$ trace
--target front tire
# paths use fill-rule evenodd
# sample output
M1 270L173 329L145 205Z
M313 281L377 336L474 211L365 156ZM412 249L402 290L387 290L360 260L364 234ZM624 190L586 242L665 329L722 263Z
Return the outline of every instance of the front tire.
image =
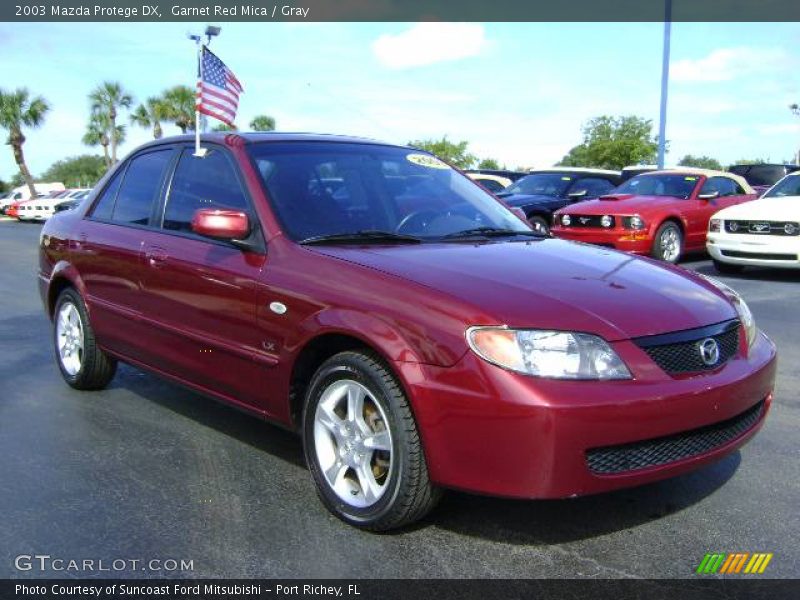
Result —
M54 347L57 364L65 381L72 387L79 390L97 390L105 388L115 375L117 364L116 360L108 356L97 346L94 333L88 319L86 308L79 294L72 287L61 291L56 303L53 325Z
M416 423L405 395L395 377L379 357L371 352L348 351L337 354L323 363L312 379L306 395L302 424L305 456L323 504L336 516L351 525L373 531L384 531L404 526L422 518L434 507L440 496L440 491L431 484Z
M535 216L535 215L528 218L528 221L533 230L540 234L545 236L550 234L550 228L547 220L543 216Z
M681 229L675 222L667 221L660 226L657 231L655 236L651 253L652 257L665 262L673 263L677 263L681 257L683 252L683 235Z

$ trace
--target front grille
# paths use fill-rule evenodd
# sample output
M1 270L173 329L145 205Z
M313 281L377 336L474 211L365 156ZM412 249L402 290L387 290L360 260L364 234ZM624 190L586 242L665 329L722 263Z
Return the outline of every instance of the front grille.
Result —
M736 354L739 344L739 320L734 320L702 328L661 335L651 336L635 339L634 342L647 353L654 362L668 374L677 374L699 372L715 369L724 364ZM712 338L717 343L718 357L714 362L706 362L700 345ZM706 353L706 359L710 358Z
M798 260L798 254L768 253L760 253L726 250L721 250L721 255L734 258L756 259L765 260L774 260L779 261L783 260L788 261L794 261Z
M800 235L800 223L796 222L774 221L734 220L725 220L725 228L726 232L733 234L768 235L787 236L795 236Z
M571 223L566 227L576 227L580 228L584 227L588 228L593 227L607 229L613 228L615 224L615 217L611 217L611 227L602 227L601 220L604 215L570 215Z
M751 408L735 417L722 422L673 435L622 445L591 449L586 452L587 465L592 472L599 475L611 475L629 472L651 467L664 465L710 452L734 440L752 428L762 416L764 405L763 400Z

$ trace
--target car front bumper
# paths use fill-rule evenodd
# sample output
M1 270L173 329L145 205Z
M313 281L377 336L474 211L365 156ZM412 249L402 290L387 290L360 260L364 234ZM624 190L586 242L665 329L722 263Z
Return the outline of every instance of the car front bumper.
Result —
M773 236L742 234L712 233L708 232L706 249L714 260L725 263L745 266L749 265L776 268L800 268L800 237L791 236Z
M567 228L560 226L554 226L551 230L552 235L558 238L615 248L615 249L636 254L647 255L651 252L652 244L652 239L647 231L638 231L615 229L581 228Z
M638 485L678 475L714 461L736 450L758 431L770 407L776 372L776 352L772 342L760 332L754 346L711 373L686 377L671 377L659 369L632 341L612 344L631 369L634 379L625 381L564 381L541 379L517 374L486 363L469 351L455 366L448 369L406 362L396 364L409 393L420 431L432 480L442 486L492 495L525 498L560 498L590 494ZM587 451L688 433L734 419L763 402L758 414L736 436L708 450L661 464L610 474L599 474L588 467Z

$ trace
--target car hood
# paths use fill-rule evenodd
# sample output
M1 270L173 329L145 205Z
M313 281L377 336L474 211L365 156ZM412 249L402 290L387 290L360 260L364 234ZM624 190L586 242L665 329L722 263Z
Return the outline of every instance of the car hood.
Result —
M464 304L462 313L471 315L467 325L499 325L590 332L612 341L699 327L735 318L736 314L732 306L714 286L678 267L668 266L612 250L550 238L540 240L478 243L424 244L416 246L373 246L369 247L315 246L313 251L387 273L437 290Z
M500 194L499 197L510 206L515 207L520 207L533 204L548 203L558 199L556 196L552 196L539 194L535 194L531 195L527 194L516 194L506 195Z
M800 196L787 196L785 197L777 197L763 198L728 207L716 213L714 217L726 219L756 220L763 221L800 221Z
M638 214L686 201L679 198L667 196L654 196L622 194L607 196L575 204L559 211L563 213L593 215Z

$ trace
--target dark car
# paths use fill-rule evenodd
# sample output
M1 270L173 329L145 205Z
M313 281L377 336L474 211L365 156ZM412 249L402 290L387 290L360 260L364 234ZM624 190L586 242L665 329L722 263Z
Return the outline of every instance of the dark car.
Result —
M769 188L785 176L790 173L800 170L800 166L789 164L773 164L764 163L748 165L744 164L733 165L728 168L729 172L742 176L753 188L759 196L763 195Z
M622 253L541 236L487 191L433 156L413 149L353 138L305 134L203 134L203 153L196 153L191 135L163 139L141 146L112 169L77 209L57 213L44 224L40 240L39 288L52 328L55 359L65 381L78 390L102 389L113 379L118 360L146 369L300 433L307 462L323 504L336 516L358 527L382 531L418 520L434 506L443 487L518 498L564 498L642 484L696 469L736 450L759 430L770 408L776 365L775 347L756 327L747 305L733 290L713 280ZM285 503L304 511L308 499L288 496ZM265 476L264 494L279 493ZM159 444L157 434L142 443Z
M544 234L549 234L553 213L571 203L593 199L611 192L621 181L620 172L595 169L561 168L534 170L526 176L518 180L497 195L505 201L509 206L522 209L533 229Z

